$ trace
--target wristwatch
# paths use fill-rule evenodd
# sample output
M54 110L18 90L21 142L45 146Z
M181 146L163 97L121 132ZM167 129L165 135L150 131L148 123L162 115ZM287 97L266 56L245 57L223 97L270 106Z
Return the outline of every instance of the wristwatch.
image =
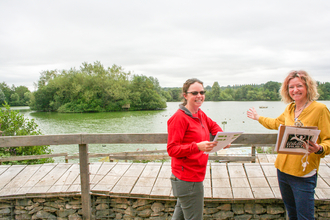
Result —
M320 148L317 152L314 153L317 154L322 154L323 152L323 147L320 145L319 144Z

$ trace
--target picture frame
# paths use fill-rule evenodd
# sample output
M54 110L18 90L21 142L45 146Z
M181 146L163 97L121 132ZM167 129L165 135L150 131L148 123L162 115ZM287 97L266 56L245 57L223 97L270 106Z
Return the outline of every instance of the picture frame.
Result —
M292 126L280 125L278 132L277 141L275 147L275 152L279 153L290 154L300 155L304 155L309 152L307 148L306 150L306 144L308 140L313 141L311 142L316 142L320 132L316 126L302 127Z

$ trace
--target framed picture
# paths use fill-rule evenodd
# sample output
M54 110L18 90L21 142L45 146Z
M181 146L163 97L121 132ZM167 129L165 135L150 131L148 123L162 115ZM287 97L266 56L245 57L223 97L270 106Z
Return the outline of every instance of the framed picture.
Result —
M280 125L279 130L277 138L277 142L275 147L275 151L278 153L292 154L303 155L307 153L309 149L306 149L306 144L308 140L313 141L311 142L316 142L318 137L321 131L316 128L318 127L302 127L290 126Z

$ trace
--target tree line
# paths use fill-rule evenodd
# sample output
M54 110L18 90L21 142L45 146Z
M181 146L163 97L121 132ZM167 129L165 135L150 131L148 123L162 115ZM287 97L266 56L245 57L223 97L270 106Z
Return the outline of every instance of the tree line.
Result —
M92 64L84 62L79 69L72 68L68 70L49 70L41 72L39 80L35 83L36 91L30 92L28 88L24 86L15 87L14 84L11 88L5 83L0 83L0 103L7 103L11 106L20 106L29 105L32 110L41 111L74 112L103 112L129 110L149 110L162 109L166 108L166 102L182 101L182 87L161 88L157 78L140 75L134 75L129 72L125 72L122 67L116 65L106 68L98 61ZM279 101L281 98L279 94L281 83L270 81L264 84L237 85L231 86L220 86L218 82L214 82L212 86L206 86L206 101ZM318 87L318 91L320 95L319 100L330 100L330 82L321 83L317 81Z

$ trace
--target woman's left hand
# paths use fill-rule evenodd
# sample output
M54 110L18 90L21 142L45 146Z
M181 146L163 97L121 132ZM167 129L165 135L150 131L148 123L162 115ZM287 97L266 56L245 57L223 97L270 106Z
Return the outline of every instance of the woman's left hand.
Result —
M308 149L309 153L314 153L318 152L321 148L321 146L316 143L313 142L309 140L308 143L309 147L308 145Z
M222 149L230 148L231 144L228 145Z

